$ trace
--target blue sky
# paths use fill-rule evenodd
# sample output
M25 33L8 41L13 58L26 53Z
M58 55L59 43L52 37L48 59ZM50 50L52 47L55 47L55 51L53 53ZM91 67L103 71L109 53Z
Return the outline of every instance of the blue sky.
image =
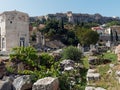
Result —
M75 13L87 13L92 14L99 13L104 16L119 16L120 18L120 0L0 0L0 12L15 10L22 11L27 13L31 16L38 16L45 15L51 13L61 12L65 13L63 12L71 11Z

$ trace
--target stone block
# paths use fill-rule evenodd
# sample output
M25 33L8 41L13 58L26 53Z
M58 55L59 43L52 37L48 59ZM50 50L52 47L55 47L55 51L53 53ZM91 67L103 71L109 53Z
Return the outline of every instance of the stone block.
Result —
M46 77L42 79L40 79L36 82L33 84L32 90L59 90L59 83L58 78Z

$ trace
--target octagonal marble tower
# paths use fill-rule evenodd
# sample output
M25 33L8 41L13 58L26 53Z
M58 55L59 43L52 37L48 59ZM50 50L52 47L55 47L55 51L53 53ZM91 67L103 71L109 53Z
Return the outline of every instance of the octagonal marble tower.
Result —
M13 48L19 46L28 46L29 44L29 18L28 14L21 12L14 10L16 11L6 11L0 14L0 50L3 51L9 51Z

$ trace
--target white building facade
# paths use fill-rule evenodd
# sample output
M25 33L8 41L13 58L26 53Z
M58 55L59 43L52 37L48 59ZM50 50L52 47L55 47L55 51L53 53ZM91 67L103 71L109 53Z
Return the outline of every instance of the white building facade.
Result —
M13 48L19 46L28 46L29 44L29 18L28 14L21 12L14 10L16 11L7 11L0 14L0 50L3 51L9 51Z

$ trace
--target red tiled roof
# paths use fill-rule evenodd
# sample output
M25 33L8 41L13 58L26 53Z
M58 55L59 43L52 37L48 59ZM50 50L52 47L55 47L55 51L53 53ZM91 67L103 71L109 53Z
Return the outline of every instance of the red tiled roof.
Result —
M101 27L93 27L90 29L95 30L103 30L103 28Z

